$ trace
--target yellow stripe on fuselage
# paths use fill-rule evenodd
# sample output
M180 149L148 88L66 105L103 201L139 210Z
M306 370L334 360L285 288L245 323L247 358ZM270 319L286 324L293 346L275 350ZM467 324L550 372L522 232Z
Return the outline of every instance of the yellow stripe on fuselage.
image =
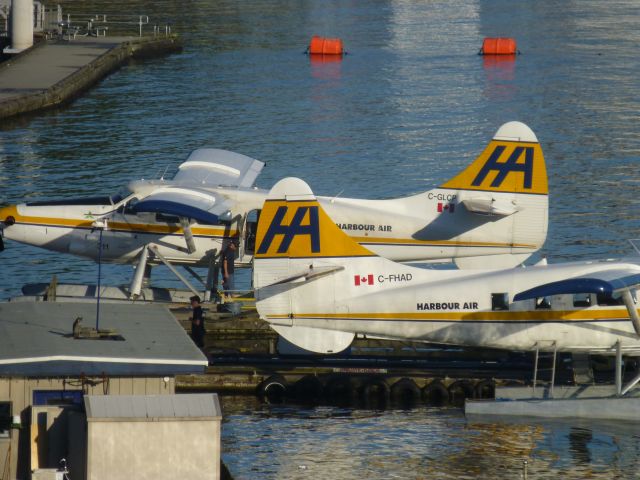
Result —
M31 216L19 215L15 209L15 213L11 215L15 218L15 223L29 224L41 226L78 228L83 229L93 229L93 219L85 220L54 217ZM108 222L108 229L135 233L166 234L184 234L183 230L180 226L119 222ZM223 228L198 227L194 226L192 230L193 235L210 236L218 236L231 237L237 235L237 230L233 229L228 230Z
M421 240L410 238L395 238L373 237L357 237L353 236L352 239L361 244L370 244L372 245L385 244L413 246L447 246L456 247L460 246L467 247L492 247L515 248L527 248L538 249L538 245L528 244L505 243L485 242L446 240Z
M599 321L628 319L626 308L622 307L620 309L584 310L568 310L558 311L548 310L526 311L485 311L465 312L461 311L439 312L372 313L368 312L358 313L315 313L271 315L266 316L272 319L294 318L305 319L337 319L371 321L384 320L409 321L476 321L518 322L529 321L533 322L544 321L550 322L557 321L583 321L594 320Z

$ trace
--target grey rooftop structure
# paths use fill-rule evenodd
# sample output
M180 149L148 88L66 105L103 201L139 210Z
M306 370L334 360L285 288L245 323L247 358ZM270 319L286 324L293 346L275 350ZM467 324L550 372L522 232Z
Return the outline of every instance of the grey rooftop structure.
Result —
M83 398L88 421L124 419L197 419L218 418L222 416L220 405L216 394L189 394L187 395L112 395L106 396L98 395L87 395Z
M202 373L208 364L207 359L195 345L167 308L158 305L105 303L100 306L100 329L110 329L118 331L118 339L77 339L73 337L73 322L78 317L83 317L83 327L95 327L96 305L92 303L20 302L0 303L0 376L78 376L83 375L156 376L195 373Z

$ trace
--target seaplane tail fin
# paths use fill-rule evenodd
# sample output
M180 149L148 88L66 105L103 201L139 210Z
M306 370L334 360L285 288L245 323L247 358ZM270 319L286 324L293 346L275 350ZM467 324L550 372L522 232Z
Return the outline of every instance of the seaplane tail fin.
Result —
M548 195L548 186L546 168L542 150L536 136L528 126L520 122L513 121L504 124L498 130L486 148L476 160L458 175L443 184L440 188L485 192L522 193L544 195ZM474 196L469 196L469 208L476 209L481 213L491 214L491 206L482 201L483 197L479 196L473 202ZM509 209L505 202L499 202L496 208L497 214L509 214Z
M335 300L335 291L343 275L349 275L360 262L373 261L385 261L355 242L336 225L321 207L307 184L298 178L284 178L271 189L261 212L256 235L256 248L254 258L253 278L258 314L265 320L284 338L301 348L318 353L336 353L349 347L356 332L340 331L330 319L338 313Z
M302 265L307 264L309 259L325 259L349 257L376 257L374 253L354 241L338 227L322 208L308 185L300 179L289 177L277 182L269 193L261 212L256 235L256 246L255 259L261 263L266 260L279 259L303 259Z
M445 224L456 235L446 239L464 247L453 259L459 268L502 268L513 267L521 263L545 243L548 225L548 182L544 156L537 138L532 130L522 122L507 122L500 127L483 152L463 171L431 192L430 198L445 199L444 203L438 203L438 211L443 213L432 226L442 228ZM473 246L486 246L480 254Z

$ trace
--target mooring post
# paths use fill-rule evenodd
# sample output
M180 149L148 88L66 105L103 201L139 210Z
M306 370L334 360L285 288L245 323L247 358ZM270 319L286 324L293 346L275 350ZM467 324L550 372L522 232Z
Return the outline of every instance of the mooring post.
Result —
M554 343L553 360L552 370L552 374L550 392L550 397L554 399L554 387L556 370L557 350L557 345L555 341Z
M616 390L616 395L621 397L622 389L622 359L621 344L619 338L615 344L616 352L615 374Z
M533 387L532 395L535 399L536 390L537 378L538 365L539 355L539 348L537 343L536 341L535 360L534 366Z

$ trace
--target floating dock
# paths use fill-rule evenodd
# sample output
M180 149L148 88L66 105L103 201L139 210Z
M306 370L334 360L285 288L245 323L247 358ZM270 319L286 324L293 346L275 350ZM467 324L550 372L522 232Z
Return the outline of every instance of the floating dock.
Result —
M205 304L205 344L203 351L210 362L204 373L176 375L176 390L183 392L202 391L229 394L257 395L269 401L290 400L304 402L359 405L380 407L390 404L414 405L424 403L437 405L450 404L462 406L466 400L468 415L525 415L522 405L534 405L552 398L555 403L565 399L607 397L611 395L611 387L594 385L578 387L580 366L571 355L559 354L554 376L550 365L540 362L537 381L548 382L555 377L555 389L538 385L534 393L531 387L534 371L534 356L530 353L483 349L467 349L410 342L387 341L357 337L347 351L332 355L303 354L282 340L270 326L258 317L251 298L245 298L228 305ZM90 285L64 285L52 284L31 284L22 288L24 296L13 298L10 302L95 302L96 288ZM190 332L191 309L186 305L191 292L169 289L146 289L136 303L164 304L184 330ZM101 287L103 302L129 303L125 288ZM592 364L594 376L590 377L592 382L608 379L612 366L601 360ZM469 400L495 398L499 401L491 402ZM636 369L630 368L626 376L633 375ZM554 407L559 414L565 407ZM550 409L548 402L542 409Z
M139 58L180 51L183 47L178 37L174 35L144 37L80 37L70 40L43 40L24 52L0 64L0 119L57 106L74 98L111 72L121 66L131 58Z
M495 385L523 384L530 379L533 369L531 355L484 349L462 349L416 343L357 338L347 351L333 355L301 354L282 341L266 322L260 320L255 310L243 308L238 315L208 310L205 314L206 335L204 351L211 363L203 375L179 375L176 379L176 388L180 391L210 391L222 394L240 394L257 395L269 401L291 400L301 402L360 405L380 407L389 404L415 405L422 403L437 405L451 404L461 406L466 398L493 398ZM170 310L186 330L190 331L190 311L187 307L175 304ZM572 372L568 369L558 374L567 382Z
M550 388L538 388L534 391L532 387L519 387L495 388L495 400L488 400L466 399L465 404L465 414L469 419L495 417L583 418L605 420L640 421L640 390L632 390L625 396L616 396L615 385L583 385L581 386L556 386L552 392Z

